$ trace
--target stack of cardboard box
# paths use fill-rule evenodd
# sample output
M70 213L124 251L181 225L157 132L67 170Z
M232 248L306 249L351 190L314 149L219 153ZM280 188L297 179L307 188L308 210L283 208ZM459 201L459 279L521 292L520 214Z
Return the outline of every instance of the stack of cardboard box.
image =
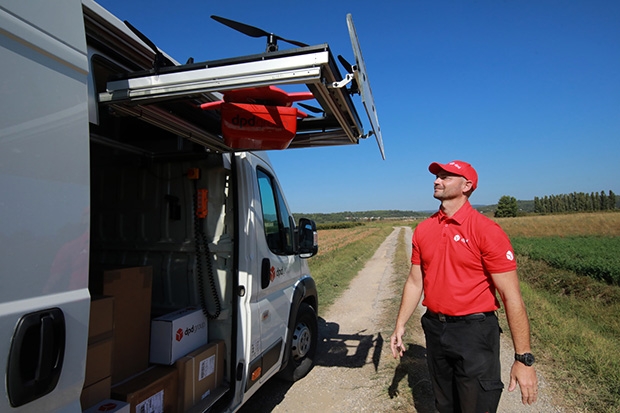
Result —
M147 411L172 413L185 412L221 385L223 378L225 351L224 342L220 340L209 343L207 321L200 308L186 308L151 320L152 267L133 267L105 271L91 279L91 290L104 296L92 298L85 386L82 393L82 408L90 412L100 408L110 409L115 405L113 412L134 412Z
M85 373L84 387L81 396L81 403L83 408L88 408L100 401L110 397L111 377L112 369L113 335L114 319L113 321L114 309L114 297L99 296L91 298L87 355Z
M103 294L114 297L115 306L114 317L114 349L112 361L112 385L118 383L148 368L149 364L148 354L149 348L152 285L152 267L133 267L106 271L103 274Z

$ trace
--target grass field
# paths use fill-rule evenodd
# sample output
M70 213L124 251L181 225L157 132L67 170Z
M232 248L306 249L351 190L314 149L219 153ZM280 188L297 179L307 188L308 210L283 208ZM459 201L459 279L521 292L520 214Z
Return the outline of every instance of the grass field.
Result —
M592 213L584 214L522 217L496 219L514 241L517 252L522 289L531 321L533 346L538 359L538 368L552 385L555 393L570 412L620 412L620 304L620 287L578 273L568 268L556 268L542 259L529 257L537 244L554 246L561 250L565 248L563 242L605 238L610 240L595 247L593 253L587 254L578 248L570 254L572 259L579 259L578 255L591 256L603 256L602 250L607 248L611 253L602 262L613 260L614 252L619 256L618 243L620 236L620 213ZM337 298L394 227L396 223L371 223L360 227L319 231L319 255L308 261L319 288L321 308L325 309ZM402 249L395 263L397 272L408 273L408 261L399 266L403 254ZM395 286L395 298L388 313L396 314L399 298L399 286ZM503 331L510 332L505 325ZM404 244L410 240L400 240Z
M607 236L620 236L620 213L585 213L562 215L530 216L514 218L499 218L495 219L502 227L506 231L510 237L546 237L557 236L561 237L586 235Z
M539 355L541 368L558 388L558 392L570 406L570 411L597 412L620 412L620 288L617 281L620 273L620 213L592 213L586 214L562 215L496 219L512 239L518 257L519 273L532 327L533 345Z

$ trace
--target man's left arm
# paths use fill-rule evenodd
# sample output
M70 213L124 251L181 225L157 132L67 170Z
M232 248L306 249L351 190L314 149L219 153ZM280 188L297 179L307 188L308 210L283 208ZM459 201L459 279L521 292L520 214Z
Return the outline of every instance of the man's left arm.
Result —
M525 305L522 297L516 269L508 272L492 274L492 279L504 305L508 324L511 332L515 353L520 354L531 352L530 333L530 328L529 321ZM518 383L521 390L523 404L531 404L535 402L537 397L538 382L534 366L527 366L521 362L515 361L511 370L509 391L513 391Z

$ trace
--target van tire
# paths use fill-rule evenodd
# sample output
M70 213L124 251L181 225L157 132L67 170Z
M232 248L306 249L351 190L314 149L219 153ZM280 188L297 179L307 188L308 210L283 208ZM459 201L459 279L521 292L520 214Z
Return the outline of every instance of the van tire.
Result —
M317 316L314 308L306 303L301 303L299 308L294 326L294 330L291 335L289 346L290 349L289 360L285 368L279 372L278 377L287 381L294 382L306 376L313 367L317 347L318 335L318 325Z

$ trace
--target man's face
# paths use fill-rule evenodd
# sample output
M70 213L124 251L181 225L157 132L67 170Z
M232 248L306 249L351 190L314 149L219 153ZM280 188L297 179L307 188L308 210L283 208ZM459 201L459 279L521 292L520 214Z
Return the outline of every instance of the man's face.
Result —
M436 176L434 183L434 198L442 201L462 197L468 182L464 177L446 172L447 171L440 171Z

